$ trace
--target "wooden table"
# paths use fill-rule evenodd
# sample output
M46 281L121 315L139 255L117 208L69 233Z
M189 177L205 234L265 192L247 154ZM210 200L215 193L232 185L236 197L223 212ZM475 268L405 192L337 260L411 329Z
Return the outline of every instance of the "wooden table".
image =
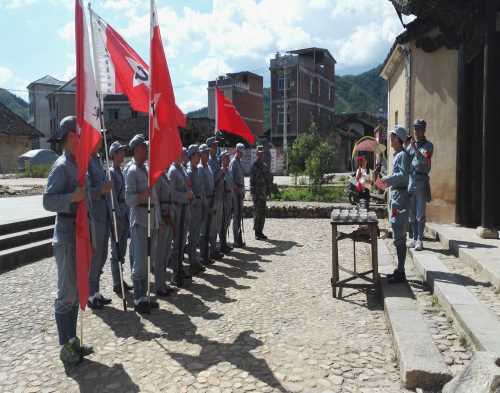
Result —
M377 292L379 288L378 255L377 247L378 229L378 220L375 212L370 212L365 209L353 208L345 208L343 209L334 209L331 214L332 240L332 275L331 282L333 293L333 297L337 298L337 288L339 288L338 296L341 297L343 288L374 288ZM349 270L339 266L338 249L338 241L345 238L350 238L353 240L354 264L354 270ZM357 272L356 263L356 241L367 242L371 245L371 257L372 269L364 272ZM338 231L338 226L359 226L356 230L350 233L342 233ZM339 269L352 275L343 280L339 280ZM366 281L366 283L353 283L353 281L359 279Z

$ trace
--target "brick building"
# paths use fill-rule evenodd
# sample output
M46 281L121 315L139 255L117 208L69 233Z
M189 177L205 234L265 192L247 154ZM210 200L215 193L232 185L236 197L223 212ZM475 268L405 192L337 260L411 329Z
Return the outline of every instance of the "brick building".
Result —
M246 71L237 73L230 73L225 76L221 76L217 80L208 82L208 115L210 119L215 119L215 87L217 86L222 91L224 95L230 99L249 127L253 134L258 137L264 134L263 77Z
M287 134L288 146L290 146L299 134L308 131L312 121L316 124L320 132L326 132L332 125L334 115L335 95L335 67L336 61L327 49L317 48L308 48L288 52L284 55L276 54L275 58L270 60L271 86L271 140L274 145L283 145L284 120L285 112L284 108L286 95L287 115Z

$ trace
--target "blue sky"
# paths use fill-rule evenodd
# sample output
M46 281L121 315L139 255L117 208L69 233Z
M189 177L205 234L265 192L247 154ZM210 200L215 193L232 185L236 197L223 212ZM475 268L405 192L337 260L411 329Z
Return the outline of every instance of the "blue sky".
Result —
M358 73L382 63L396 35L402 31L401 24L389 0L188 0L182 1L156 0L166 53L178 103L185 112L206 106L206 82L222 73L248 70L264 76L268 84L268 62L276 52L312 46L328 48L337 61L337 74ZM16 94L27 97L23 91L30 82L47 74L66 81L74 75L74 0L0 0L0 32L1 36L0 87L18 90ZM143 57L147 59L149 40L149 0L92 0L93 9L118 30Z

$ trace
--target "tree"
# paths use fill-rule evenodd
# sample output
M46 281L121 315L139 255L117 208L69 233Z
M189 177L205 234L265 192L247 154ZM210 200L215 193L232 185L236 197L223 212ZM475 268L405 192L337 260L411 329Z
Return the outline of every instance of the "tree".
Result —
M306 161L305 172L309 178L310 185L313 191L318 190L322 183L323 177L326 173L333 172L334 168L334 150L327 142L321 141L314 149Z
M288 153L288 169L290 173L296 176L303 174L306 169L306 162L308 158L313 151L319 144L321 140L317 132L317 128L314 122L312 122L308 133L302 134L297 137Z

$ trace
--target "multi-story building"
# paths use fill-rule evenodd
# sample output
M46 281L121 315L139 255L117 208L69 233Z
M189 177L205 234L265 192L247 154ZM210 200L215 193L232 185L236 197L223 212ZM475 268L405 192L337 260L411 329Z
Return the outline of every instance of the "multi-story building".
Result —
M286 113L286 124L287 142L289 147L300 133L308 132L313 121L320 132L326 132L333 122L335 99L335 67L336 61L327 49L317 48L309 48L290 51L283 55L279 53L270 62L271 84L271 140L274 145L283 145L283 136L285 125L285 111Z
M53 92L65 83L49 75L47 75L31 83L27 87L29 94L29 118L28 123L40 131L44 135L39 139L39 146L33 146L35 147L48 148L49 144L48 140L50 137L50 116L48 95Z
M53 136L60 122L64 117L75 114L76 92L76 79L73 78L48 95L49 105L48 109L50 114L50 135ZM125 120L137 118L143 116L147 116L147 114L140 113L132 110L127 97L123 95L108 95L104 97L104 120L107 127L110 123L117 120ZM52 148L55 149L54 142ZM109 135L108 139L113 136Z
M237 73L230 73L225 76L220 76L217 80L208 82L208 115L210 119L215 119L215 87L218 87L226 97L230 99L255 136L258 137L264 133L264 118L263 95L263 77L246 71Z

